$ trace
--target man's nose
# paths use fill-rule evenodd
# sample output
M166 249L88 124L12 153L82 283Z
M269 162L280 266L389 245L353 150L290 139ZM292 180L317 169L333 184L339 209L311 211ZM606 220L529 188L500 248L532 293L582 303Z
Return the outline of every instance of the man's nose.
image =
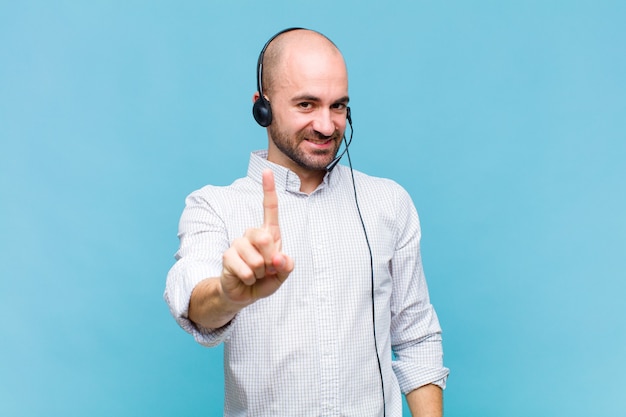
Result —
M331 112L327 109L321 109L316 113L313 125L313 129L322 135L327 136L327 137L332 135L336 129L336 126L331 115Z

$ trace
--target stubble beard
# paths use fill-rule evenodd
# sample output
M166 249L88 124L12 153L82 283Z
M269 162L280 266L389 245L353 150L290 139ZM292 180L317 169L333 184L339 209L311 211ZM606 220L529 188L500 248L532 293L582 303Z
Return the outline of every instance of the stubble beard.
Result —
M339 148L341 141L341 135L337 130L329 137L325 137L314 131L299 131L293 138L288 134L277 129L274 125L269 125L269 132L273 142L279 150L297 165L302 168L313 171L325 171L327 167L335 157ZM320 140L331 140L335 146L330 150L320 150L309 153L304 152L299 146L307 138L312 138ZM320 156L326 156L321 159Z

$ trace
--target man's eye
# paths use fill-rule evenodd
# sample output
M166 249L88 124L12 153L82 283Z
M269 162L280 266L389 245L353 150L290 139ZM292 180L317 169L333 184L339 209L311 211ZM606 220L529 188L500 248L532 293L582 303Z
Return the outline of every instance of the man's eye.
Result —
M346 108L346 104L344 103L337 103L332 106L334 110L344 110Z
M299 103L299 107L303 109L310 109L312 107L311 103L307 102L301 102L303 103Z

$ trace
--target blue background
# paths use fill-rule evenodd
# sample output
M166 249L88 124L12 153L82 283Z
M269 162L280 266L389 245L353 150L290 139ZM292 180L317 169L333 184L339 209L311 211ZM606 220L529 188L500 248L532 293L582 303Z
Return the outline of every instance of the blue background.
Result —
M556 416L621 415L626 407L626 191L626 3L619 1L532 1L294 2L260 1L96 1L0 1L0 416L204 416L221 414L223 397L221 348L203 349L175 325L161 296L177 244L177 224L186 194L207 183L224 185L245 174L249 151L265 147L266 135L250 117L257 56L264 42L277 31L296 24L325 32L342 49L348 63L355 134L351 154L355 169L395 179L411 193L422 219L424 261L432 297L444 329L445 362L452 370L445 396L446 416Z

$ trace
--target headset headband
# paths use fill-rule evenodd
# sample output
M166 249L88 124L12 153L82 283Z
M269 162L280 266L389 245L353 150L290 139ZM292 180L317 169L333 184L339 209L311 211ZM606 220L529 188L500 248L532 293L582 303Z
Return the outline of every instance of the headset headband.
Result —
M292 27L283 30L277 33L268 40L263 47L259 55L257 65L257 90L259 94L259 98L255 102L253 106L253 115L255 119L262 127L266 127L271 124L272 118L271 107L269 101L265 98L262 83L263 63L265 51L275 38L287 32L298 30L302 30L305 28L297 27Z

